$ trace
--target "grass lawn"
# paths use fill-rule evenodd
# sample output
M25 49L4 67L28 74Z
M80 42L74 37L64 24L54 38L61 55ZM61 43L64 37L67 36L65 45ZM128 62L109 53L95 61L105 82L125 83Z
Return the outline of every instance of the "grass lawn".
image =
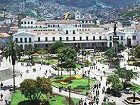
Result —
M50 101L50 105L68 105L68 102L64 96L57 95L53 95L52 97L51 95ZM19 91L15 91L17 92L12 94L11 105L18 105L19 102L24 101L29 99L25 98L25 96L20 93L22 92ZM74 98L72 99L75 104L76 105L79 101L79 99L76 99ZM43 96L46 100L46 96L44 95L42 95L41 98L43 98Z
M129 87L134 91L140 93L140 85L134 84L131 85L133 86Z
M12 96L11 101L11 105L18 105L19 102L24 101L29 99L25 98L25 96L21 94L21 92L20 91L16 91L16 93L13 93Z
M52 59L54 58L51 59L50 57L48 61L46 58L43 58L33 57L33 61L36 62L42 62L42 61L46 63L49 63L50 65L55 64L59 63L58 62L58 60L56 59ZM29 59L27 58L25 59L21 58L20 61L29 61Z
M86 94L86 91L87 93L89 89L88 89L88 78L84 78L76 79L72 80L72 83L67 84L63 84L59 82L55 82L58 80L62 80L67 78L68 77L70 76L63 75L63 78L59 79L54 78L56 77L52 78L51 77L52 84L56 87L62 87L63 85L63 88L67 88L69 85L70 84L71 84L71 88L72 90L76 90L77 89L81 91L81 93ZM90 79L90 87L92 85L93 86L94 85L96 81L94 79ZM81 87L87 87L87 88L83 89L77 88L75 88L80 86ZM72 77L74 76L73 74Z

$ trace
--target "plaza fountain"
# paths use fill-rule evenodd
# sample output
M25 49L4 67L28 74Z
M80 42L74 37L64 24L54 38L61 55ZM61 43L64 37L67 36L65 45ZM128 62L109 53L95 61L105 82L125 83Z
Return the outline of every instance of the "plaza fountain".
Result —
M4 81L5 80L13 78L12 77L12 72L13 74L12 70L12 66L8 59L4 58L0 55L0 81ZM16 76L20 75L18 74L20 73L16 71Z
M136 93L134 91L133 96L134 97L127 97L125 100L126 103L130 105L140 105L140 98L135 96Z

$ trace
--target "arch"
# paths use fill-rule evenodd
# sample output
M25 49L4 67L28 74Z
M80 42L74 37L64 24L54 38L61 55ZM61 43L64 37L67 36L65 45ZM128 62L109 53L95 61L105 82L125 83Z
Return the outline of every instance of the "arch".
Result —
M20 45L20 51L24 50L23 49L23 45Z
M25 51L26 50L28 50L28 45L26 43L24 46Z
M112 47L112 42L110 42L109 45L109 47Z

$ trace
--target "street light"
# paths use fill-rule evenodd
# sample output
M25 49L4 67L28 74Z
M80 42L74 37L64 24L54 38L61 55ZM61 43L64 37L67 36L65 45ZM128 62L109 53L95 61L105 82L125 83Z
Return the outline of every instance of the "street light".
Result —
M71 105L71 86L72 85L68 86L69 96L69 105Z
M90 69L88 72L88 86L90 90Z

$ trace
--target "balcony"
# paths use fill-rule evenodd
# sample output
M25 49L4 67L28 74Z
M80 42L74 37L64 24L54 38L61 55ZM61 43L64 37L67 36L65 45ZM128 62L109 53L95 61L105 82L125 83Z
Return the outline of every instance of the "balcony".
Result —
M65 41L67 40L62 40L63 43L89 43L102 42L108 42L108 40L107 39L103 39L101 40L71 40ZM32 42L35 44L50 44L56 42L54 41L41 41L39 42L37 41ZM55 40L58 41L60 40Z

